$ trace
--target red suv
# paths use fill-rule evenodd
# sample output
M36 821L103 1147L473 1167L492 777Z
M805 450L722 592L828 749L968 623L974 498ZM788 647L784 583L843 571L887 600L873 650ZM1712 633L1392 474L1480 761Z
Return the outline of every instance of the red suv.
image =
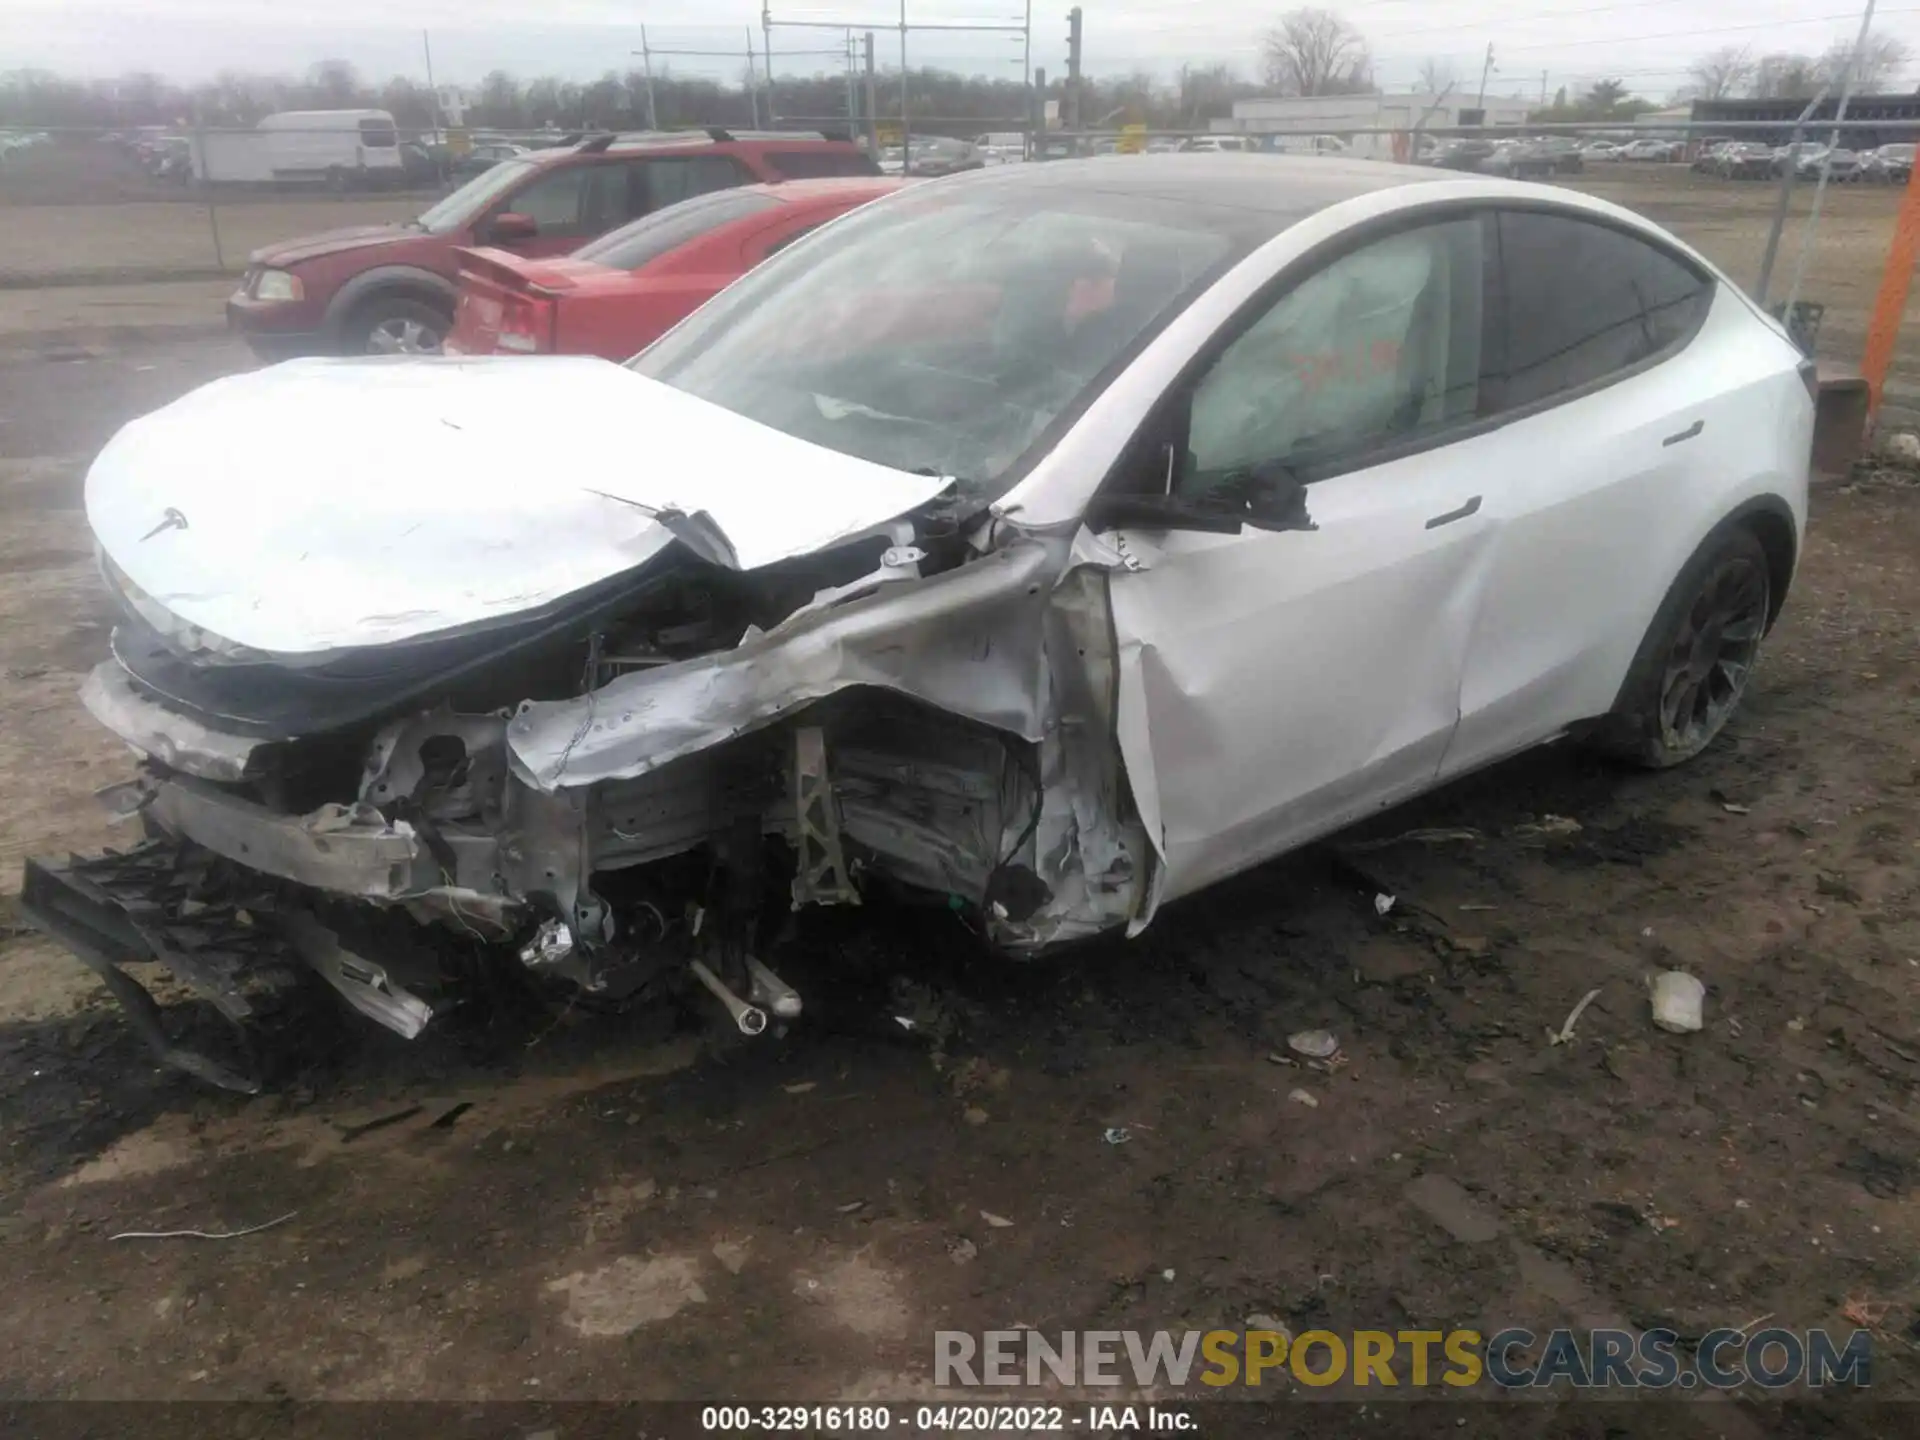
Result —
M619 225L696 195L749 183L881 173L872 158L850 141L783 132L712 131L605 135L498 163L409 222L339 229L267 247L252 254L241 287L228 301L228 326L265 359L324 353L437 353L453 319L461 248L486 245L531 257L560 255Z

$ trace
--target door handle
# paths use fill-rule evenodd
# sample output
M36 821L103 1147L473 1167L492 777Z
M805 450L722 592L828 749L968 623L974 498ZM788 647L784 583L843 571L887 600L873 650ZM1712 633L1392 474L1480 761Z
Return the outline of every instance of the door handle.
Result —
M1685 430L1665 438L1662 443L1664 448L1679 444L1696 437L1702 433L1704 428L1704 420L1696 420L1690 427Z
M1431 530L1462 519L1470 517L1478 512L1482 503L1482 496L1475 495L1457 509L1429 518L1425 523L1425 528Z

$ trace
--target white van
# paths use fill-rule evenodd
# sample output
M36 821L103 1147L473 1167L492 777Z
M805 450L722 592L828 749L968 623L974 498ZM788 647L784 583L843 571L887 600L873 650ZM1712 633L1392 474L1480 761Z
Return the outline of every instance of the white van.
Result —
M285 112L269 115L259 122L258 131L264 136L268 167L275 182L324 182L332 188L368 187L399 182L405 172L395 122L391 113L373 108Z

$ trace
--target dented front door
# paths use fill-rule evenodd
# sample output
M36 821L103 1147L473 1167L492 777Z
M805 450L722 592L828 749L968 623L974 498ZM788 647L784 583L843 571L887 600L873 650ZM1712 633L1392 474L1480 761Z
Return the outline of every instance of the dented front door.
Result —
M1190 891L1430 785L1458 721L1458 693L1488 545L1478 418L1485 228L1477 215L1452 213L1429 223L1396 228L1339 254L1230 326L1210 364L1170 404L1163 486L1170 500L1203 513L1265 488L1269 505L1301 478L1313 529L1220 534L1177 529L1129 538L1141 567L1117 575L1111 588L1122 662L1120 739L1136 797L1165 865L1158 897Z
M1458 719L1458 692L1489 534L1469 469L1440 451L1307 487L1315 530L1122 537L1146 568L1116 573L1110 589L1121 660L1120 739L1136 801L1166 868L1158 899L1194 890L1417 792L1432 782Z

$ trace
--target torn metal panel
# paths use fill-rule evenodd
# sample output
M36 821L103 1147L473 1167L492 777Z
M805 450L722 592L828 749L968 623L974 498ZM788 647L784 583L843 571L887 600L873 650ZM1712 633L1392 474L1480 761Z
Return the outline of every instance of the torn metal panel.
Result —
M833 607L810 608L727 651L624 675L579 699L528 704L509 725L508 741L514 772L533 787L550 791L640 775L749 731L854 686L889 689L1033 742L1042 738L1047 694L1041 628L1054 578L1065 558L1068 542L1034 537L924 580L901 582Z
M794 910L806 904L859 904L859 895L849 881L841 844L838 808L829 772L824 733L817 725L795 729L791 777L797 862L791 889Z
M946 479L894 470L803 441L601 359L561 356L521 359L304 359L218 380L122 428L93 464L84 487L88 520L103 550L133 588L181 622L230 644L286 658L411 640L536 609L646 563L679 535L751 569L817 551L911 511L946 489Z
M283 912L278 924L297 954L356 1009L404 1038L412 1039L424 1029L433 1014L432 1007L394 981L382 965L346 949L335 932L309 914L298 910Z
M374 899L394 899L428 887L414 873L423 852L412 827L403 822L390 823L372 807L331 805L306 816L282 814L205 782L182 775L154 782L154 797L146 812L166 833L193 841L220 856L253 870L337 894Z
M218 731L194 719L157 704L136 690L124 666L111 658L94 667L82 685L80 697L84 706L103 726L149 756L182 773L210 781L231 783L252 777L262 755L269 747L263 742Z

